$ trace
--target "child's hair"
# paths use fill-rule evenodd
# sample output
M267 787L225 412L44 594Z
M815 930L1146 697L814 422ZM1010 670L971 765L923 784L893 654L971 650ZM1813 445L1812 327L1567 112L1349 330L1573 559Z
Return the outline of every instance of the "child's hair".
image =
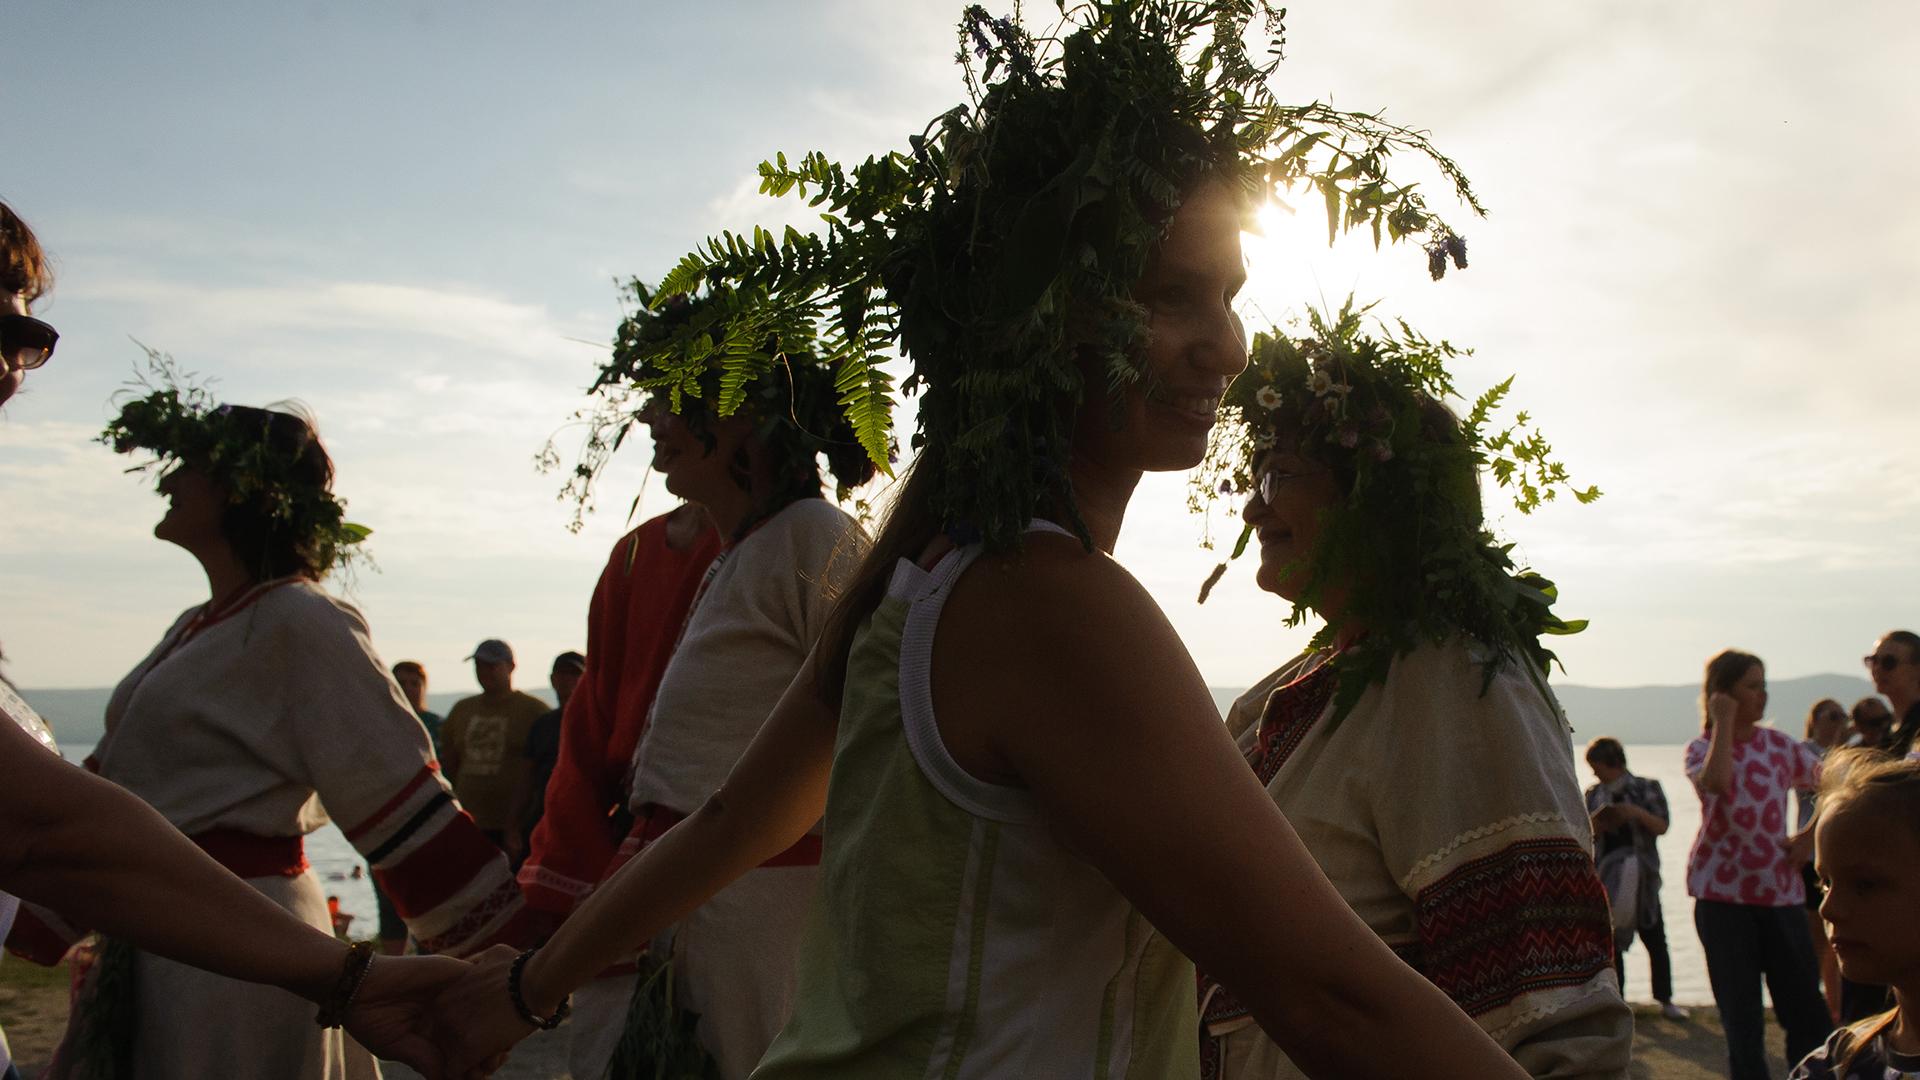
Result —
M1898 759L1876 750L1858 748L1834 751L1825 761L1818 803L1822 815L1829 815L1844 806L1854 805L1876 817L1883 825L1900 824L1920 839L1920 761ZM1845 1076L1860 1051L1892 1023L1898 1014L1898 1006L1848 1026L1844 1053L1834 1073Z

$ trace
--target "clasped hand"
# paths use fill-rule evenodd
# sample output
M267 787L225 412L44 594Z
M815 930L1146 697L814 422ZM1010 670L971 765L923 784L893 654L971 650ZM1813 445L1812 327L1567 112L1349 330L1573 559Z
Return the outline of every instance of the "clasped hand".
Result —
M472 1080L490 1075L505 1059L505 1050L533 1030L514 1013L506 989L506 971L516 952L507 946L496 946L474 957L472 963L444 956L380 957L372 964L346 1017L345 1029L359 1042L378 1057L401 1061L430 1080Z

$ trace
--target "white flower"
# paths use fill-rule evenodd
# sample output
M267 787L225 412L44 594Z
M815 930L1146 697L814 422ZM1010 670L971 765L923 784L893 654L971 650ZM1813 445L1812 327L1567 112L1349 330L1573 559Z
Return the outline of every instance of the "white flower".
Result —
M1256 450L1270 450L1278 443L1275 435L1268 431L1261 431L1254 436L1254 446Z
M1330 373L1324 370L1315 370L1309 377L1307 383L1309 389L1317 396L1324 396L1333 389L1334 385L1333 379Z
M1281 406L1283 400L1276 388L1269 384L1262 387L1256 392L1255 399L1260 406L1270 411L1277 409Z

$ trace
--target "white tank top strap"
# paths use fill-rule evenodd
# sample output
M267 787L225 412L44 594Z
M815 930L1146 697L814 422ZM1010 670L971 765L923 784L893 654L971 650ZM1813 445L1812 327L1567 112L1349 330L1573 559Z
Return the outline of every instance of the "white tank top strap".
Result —
M1023 789L981 781L970 774L954 760L943 742L934 713L931 692L932 648L940 614L956 580L983 551L977 542L948 552L929 570L903 558L897 565L888 592L910 604L900 643L898 672L901 716L908 746L924 775L944 797L975 816L1004 823L1030 823L1038 816L1031 795ZM1072 532L1050 521L1033 519L1026 530L1072 536Z

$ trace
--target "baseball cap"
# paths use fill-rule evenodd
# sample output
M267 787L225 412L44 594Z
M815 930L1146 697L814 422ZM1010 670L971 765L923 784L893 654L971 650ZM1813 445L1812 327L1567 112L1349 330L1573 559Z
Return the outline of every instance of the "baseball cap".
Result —
M586 659L583 654L571 650L562 653L555 657L551 669L555 671L567 670L575 672L584 672Z
M510 646L501 639L486 639L481 642L467 659L488 663L513 662L514 656Z

